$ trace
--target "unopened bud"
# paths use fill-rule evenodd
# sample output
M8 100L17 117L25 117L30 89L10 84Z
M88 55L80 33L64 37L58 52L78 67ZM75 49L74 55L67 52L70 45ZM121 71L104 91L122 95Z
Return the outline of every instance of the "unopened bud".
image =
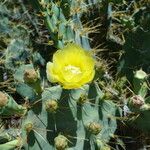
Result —
M37 72L33 69L27 69L29 70L25 70L24 77L24 81L28 83L33 83L37 81L38 77L38 76Z
M49 100L45 102L45 106L46 110L47 111L51 113L56 113L56 112L58 108L58 102L55 100Z
M6 105L8 101L8 99L7 95L0 91L0 107L2 107Z
M32 129L33 131L33 124L32 123L28 123L25 125L25 129L28 134Z
M133 96L130 100L130 104L136 108L139 108L144 105L144 99L140 96L138 95Z
M54 140L56 149L59 150L65 150L68 146L68 140L65 136L61 135L58 135Z
M142 79L141 80L146 78L148 75L141 69L137 71L136 70L134 77L138 79Z
M139 109L142 111L149 111L150 109L150 104L146 104L142 105L143 106Z
M96 135L100 133L101 129L101 128L100 124L96 123L97 122L93 122L88 125L87 126L87 130L91 133Z
M81 95L77 102L78 104L82 105L88 101L88 99L87 95Z

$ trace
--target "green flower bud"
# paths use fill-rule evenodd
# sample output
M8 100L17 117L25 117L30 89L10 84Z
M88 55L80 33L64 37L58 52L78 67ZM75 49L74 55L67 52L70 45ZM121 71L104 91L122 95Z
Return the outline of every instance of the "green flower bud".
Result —
M38 76L37 72L33 69L27 69L29 70L25 70L24 77L24 81L27 83L33 83L37 81L38 77Z
M0 90L0 107L6 106L7 102L8 102L8 98L7 95L6 95L2 92Z
M33 125L30 121L30 123L25 124L25 129L27 133L31 132L32 129L33 131Z
M87 95L81 95L79 99L77 101L78 104L81 105L82 105L88 101Z
M58 135L54 140L55 146L57 150L65 150L68 146L68 140L65 136L61 135Z
M145 79L148 75L142 70L141 69L137 71L136 70L134 77L141 80Z
M95 135L99 134L101 130L101 128L100 124L99 124L95 122L91 122L91 123L87 125L87 130L91 133Z
M51 113L56 113L56 112L58 108L58 102L55 100L49 100L45 102L45 107L46 111L50 112Z
M146 81L146 80L148 76L144 71L140 69L141 70L136 71L134 75L133 82L133 90L136 95L142 95L140 96L145 97L147 93L148 89L148 87Z
M144 100L141 96L137 95L133 96L130 100L130 102L129 102L131 106L135 108L139 108L144 105Z

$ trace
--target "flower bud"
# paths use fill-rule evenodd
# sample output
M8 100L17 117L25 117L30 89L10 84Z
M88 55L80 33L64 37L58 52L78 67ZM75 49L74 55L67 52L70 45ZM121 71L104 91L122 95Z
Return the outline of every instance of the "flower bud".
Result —
M135 94L138 95L142 95L140 96L145 97L147 93L148 89L148 87L146 81L146 80L148 76L144 71L140 69L141 70L136 71L134 75L133 82L133 89Z
M37 81L38 77L38 76L37 72L33 69L27 69L29 70L25 70L24 77L24 81L28 83L33 83Z
M8 101L8 99L7 95L0 91L0 107L2 107L6 105Z
M56 113L56 111L58 108L58 102L55 100L49 100L45 102L45 106L46 110L47 111L51 113Z
M81 105L82 105L88 101L87 95L81 95L79 99L77 101L78 104Z
M137 95L133 96L130 100L130 103L133 107L138 108L139 108L144 105L144 100L141 96Z
M100 124L96 123L97 122L93 122L88 125L87 126L87 130L91 133L95 135L99 134L100 130L101 132L101 128Z
M138 70L137 72L136 70L134 77L138 79L142 80L146 78L147 78L148 75L142 70Z
M65 150L68 146L68 140L65 136L61 135L58 135L54 140L56 149L59 150Z
M142 105L143 106L139 109L142 111L150 111L150 104L146 104Z
M33 124L32 123L28 123L25 125L25 129L27 133L31 132L32 129L33 131Z

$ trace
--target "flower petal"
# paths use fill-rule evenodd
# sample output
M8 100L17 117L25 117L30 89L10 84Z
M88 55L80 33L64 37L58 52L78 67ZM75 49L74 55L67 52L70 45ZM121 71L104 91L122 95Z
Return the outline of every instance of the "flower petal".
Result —
M66 89L76 89L81 87L81 85L77 83L72 83L74 84L70 83L67 83L67 82L63 84L63 88Z
M93 70L87 73L84 73L84 74L79 82L81 83L79 84L85 85L83 84L88 83L92 81L95 75L95 70Z
M53 63L49 62L48 61L46 68L47 77L50 82L58 82L58 77L55 73L54 75L54 71L52 70L54 70Z

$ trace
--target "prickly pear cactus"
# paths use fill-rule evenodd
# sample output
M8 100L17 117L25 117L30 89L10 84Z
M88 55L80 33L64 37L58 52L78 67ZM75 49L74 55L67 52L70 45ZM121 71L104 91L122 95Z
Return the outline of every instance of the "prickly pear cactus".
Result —
M0 81L2 81L0 88L0 114L2 125L0 135L0 149L5 150L21 149L30 150L54 150L81 150L110 149L108 144L110 139L114 137L117 126L116 116L120 116L121 114L120 108L113 102L113 99L106 99L96 80L89 84L85 84L78 88L64 89L60 82L56 83L49 83L46 76L46 66L47 58L43 54L44 58L36 51L32 51L32 43L30 37L31 29L17 20L22 19L19 9L14 9L10 6L14 3L10 2L0 3L3 9L0 9L0 17L2 17L0 24L4 24L0 28L3 34L0 34L0 40L3 44L0 62L2 63L2 68L0 68ZM40 14L45 20L49 33L50 38L52 39L56 48L62 48L68 43L72 42L81 46L87 50L91 49L90 47L88 35L89 28L84 28L82 22L81 17L88 10L88 6L97 3L96 1L90 1L86 2L81 0L62 1L32 0L34 6ZM82 54L86 53L82 59L82 66L84 66L84 57L89 57L91 52L81 52ZM69 68L65 69L65 71L73 68L69 64ZM12 13L14 14L14 18L10 18ZM94 76L95 67L93 73L89 75ZM89 68L92 68L89 62L86 63L89 63ZM18 5L18 0L14 5ZM33 19L27 14L28 18ZM93 57L88 60L91 62ZM20 7L24 10L24 6ZM84 79L87 79L86 74ZM27 19L24 21L28 23ZM91 70L89 69L86 73L87 73Z
M86 149L90 147L90 149L94 150L95 148L100 146L100 142L106 145L110 138L112 137L117 126L115 117L118 109L111 101L107 100L102 100L103 95L100 89L94 83L90 86L84 86L83 89L71 90L64 90L59 86L55 86L47 88L43 91L41 101L37 102L34 106L31 107L27 114L23 119L22 130L22 136L24 143L25 149L29 148L30 149L40 149L41 147L44 149L71 149Z
M32 0L31 2L33 5L38 11L45 19L45 22L50 33L50 36L53 42L55 47L59 48L63 48L65 44L72 42L76 43L80 45L86 49L91 49L90 47L88 34L90 31L91 30L90 27L86 26L84 28L84 26L81 19L82 15L88 12L89 7L99 2L94 1L90 1L86 2L82 0L73 0L67 1L69 0L61 1L53 1L53 0L49 2L50 1L45 0L39 1L41 0Z
M133 119L129 119L131 124L134 126L135 123L137 128L141 129L146 132L150 132L149 116L150 114L150 97L148 95L148 87L146 79L147 80L148 80L148 76L143 70L139 70L137 71L136 71L134 76L133 83L133 87L135 94L134 96L129 99L128 104L129 107L132 112L134 112L133 117Z
M120 18L121 26L124 26L126 30L122 35L124 39L124 43L123 47L124 53L119 63L118 71L122 74L126 75L130 81L132 80L133 76L133 70L138 70L141 68L146 72L149 74L150 70L149 68L150 64L149 60L150 58L149 47L150 49L149 41L150 43L150 31L149 27L150 23L149 10L149 1L145 1L141 2L142 1L130 2L126 1L125 3L129 3L123 8L127 8L121 11L124 12L120 14L116 12L116 15L113 16L117 19ZM129 14L129 15L126 14L130 13Z

